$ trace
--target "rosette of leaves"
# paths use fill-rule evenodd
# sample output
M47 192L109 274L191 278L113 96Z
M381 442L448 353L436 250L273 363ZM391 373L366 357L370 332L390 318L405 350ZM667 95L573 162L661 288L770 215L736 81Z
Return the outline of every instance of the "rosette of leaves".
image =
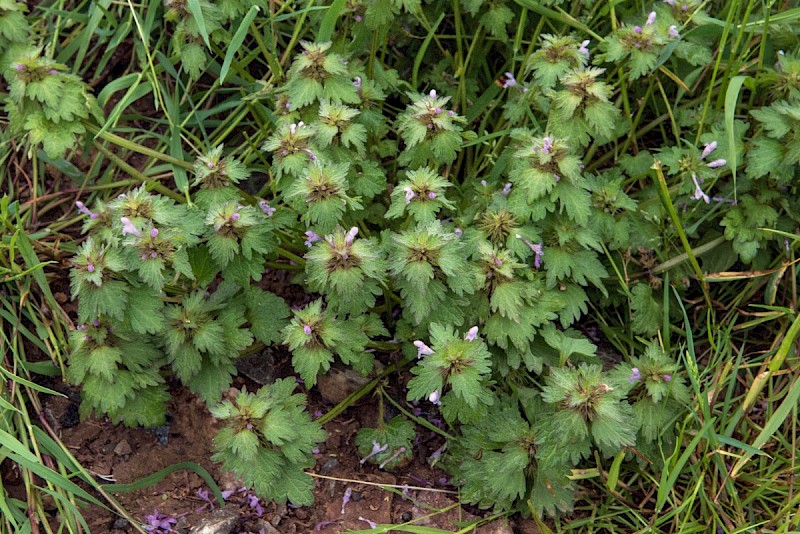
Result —
M296 56L287 74L287 81L281 89L281 93L287 95L290 109L295 110L318 101L326 100L336 104L346 103L353 104L358 103L360 99L344 58L330 50L331 42L317 43L302 41L301 46L304 50Z
M783 101L796 102L800 101L800 58L797 52L791 52L787 53L781 50L777 54L777 60L773 66L765 64L762 70L758 71L756 82L759 87L763 87L768 93L771 101Z
M317 150L311 144L316 129L306 126L303 122L293 123L282 121L261 148L273 154L273 165L279 179L286 173L298 177L308 167L309 163L317 161Z
M249 173L244 165L239 161L231 157L222 157L223 146L219 145L205 155L198 157L194 165L194 171L195 179L191 186L201 188L194 196L196 203L206 209L213 205L238 200L242 194L235 185L248 178Z
M148 336L132 330L119 321L104 318L81 324L71 335L72 351L66 377L72 383L82 385L80 413L82 420L95 413L108 415L115 424L121 421L130 427L138 425L156 426L164 423L166 402L169 397L159 369L165 362L162 352Z
M383 417L380 417L376 428L363 427L357 432L355 441L361 460L361 464L368 462L376 465L381 469L390 470L410 461L413 456L413 441L416 436L413 424L399 415L391 419L388 423L383 421Z
M568 478L570 465L561 459L542 455L539 445L540 439L537 425L530 422L546 416L553 410L539 399L537 394L527 389L520 389L520 396L523 402L514 397L504 395L488 408L488 414L473 424L461 426L461 435L452 442L444 463L446 468L460 484L460 498L464 502L478 505L483 508L492 507L496 510L519 510L525 514L529 512L526 503L530 502L538 513L546 512L551 515L572 510L574 500L574 489ZM524 415L520 410L520 403L524 410Z
M283 330L283 343L287 345L292 353L292 364L295 371L299 374L308 387L315 386L318 373L328 371L336 354L343 363L350 365L362 374L366 374L373 368L374 356L369 352L364 351L372 336L389 335L377 315L363 315L345 320L339 320L331 310L322 308L322 300L317 300L300 309L293 311L294 315L291 321Z
M625 62L628 69L628 76L632 80L642 77L655 69L659 56L666 45L673 39L678 38L677 34L670 35L670 30L660 24L656 23L656 12L651 12L643 26L626 24L622 25L600 43L599 48L603 52L596 57L596 62L602 62L618 64Z
M301 394L293 394L297 384L293 378L284 378L253 393L243 390L234 401L226 400L211 409L212 416L227 423L214 437L214 461L222 462L224 469L234 472L262 498L280 503L289 502L296 506L313 504L313 479L303 471L316 463L311 452L315 445L326 440L326 434L319 424L313 421L305 409L306 397Z
M494 383L490 380L492 356L483 340L477 336L477 326L464 336L459 335L450 325L431 323L429 330L431 338L431 347L417 341L422 359L411 371L415 376L408 383L408 400L417 400L426 399L441 405L442 413L448 423L473 423L485 417L487 413L487 407L493 405L494 397L489 387Z
M477 322L483 322L486 339L491 345L503 349L496 359L501 366L500 371L505 374L508 368L516 369L524 362L528 370L541 373L542 362L531 350L530 343L535 339L538 328L557 318L557 313L564 305L559 294L546 290L542 275L532 272L526 265L519 262L511 251L495 248L485 243L479 246L479 263L484 283L482 289L470 298L470 309L474 311Z
M577 367L552 367L541 392L543 401L553 407L553 413L542 419L539 425L539 446L545 449L544 456L563 460L574 464L590 455L593 444L606 456L614 455L623 448L635 444L636 430L634 412L625 400L625 390L604 374L600 366L582 363Z
M331 145L335 145L344 149L345 154L355 153L362 157L365 155L365 144L367 140L367 131L364 125L353 121L361 114L359 110L340 104L335 104L325 100L320 103L319 112L319 121L316 126L316 138L320 147L325 148Z
M247 326L245 298L234 284L223 282L210 294L203 290L196 291L182 298L180 304L168 304L163 311L165 328L163 333L166 353L170 364L176 375L206 402L215 402L219 400L222 391L230 385L232 377L236 372L234 361L239 357L240 351L252 345L253 337Z
M402 217L406 212L416 223L421 224L433 222L441 209L455 209L455 205L445 198L445 190L452 185L429 166L407 172L406 179L399 182L395 187L391 195L391 204L384 217L389 219Z
M588 54L581 53L578 41L572 36L559 36L544 33L541 37L541 44L527 59L524 69L525 75L533 74L533 82L544 91L555 87L559 79L570 71L585 67L588 61Z
M273 223L262 210L233 201L210 208L206 218L206 244L211 256L222 271L224 278L245 286L249 283L250 279L260 280L264 271L265 256L273 251L275 244L272 234Z
M591 221L596 227L601 238L611 250L624 249L630 246L630 235L639 229L635 218L637 207L637 202L625 193L624 186L625 176L619 172L609 171L595 175L585 176L587 186L592 196L592 210Z
M125 315L125 309L129 288L122 274L126 267L125 262L117 249L99 242L89 237L82 245L72 261L73 268L70 272L72 294L73 298L79 297L78 306L79 321L85 324L102 316L109 316L123 322Z
M363 208L358 198L352 198L346 194L349 186L347 179L349 164L345 163L321 163L309 166L305 176L296 180L287 190L285 194L287 201L302 213L301 220L319 234L326 234L333 231L348 209L359 210Z
M508 209L520 222L539 221L547 217L554 211L564 212L579 223L586 224L590 211L590 197L582 177L580 158L574 152L572 144L566 139L554 136L534 137L521 129L512 133L518 147L513 153L513 160L509 173L509 179L513 186L508 196Z
M23 132L30 144L41 145L48 157L56 159L64 157L68 149L74 146L85 131L82 121L93 117L99 122L102 118L102 112L85 83L77 76L64 72L68 68L47 58L40 57L38 51L16 58L5 71L5 76L9 84L9 99L5 109L8 113L10 131L15 132Z
M432 312L436 311L436 321L454 325L463 325L464 307L467 301L464 297L473 293L483 285L479 270L469 262L462 247L454 234L445 230L439 221L435 221L391 237L389 257L390 273L395 277L394 285L400 292L404 304L403 312L417 325L431 318Z
M362 314L375 305L377 296L382 293L381 287L385 280L387 267L382 249L373 239L355 239L358 228L354 227L347 232L338 227L331 235L317 242L305 256L307 261L305 267L310 290L324 294L329 307L338 313L356 315Z
M455 159L462 143L462 125L466 122L465 118L445 108L451 97L440 97L434 89L427 94L408 94L412 102L398 117L396 123L397 131L406 145L398 160L399 164L411 167L430 165L435 167L452 163Z
M663 434L667 440L674 440L674 434L663 432L672 425L677 417L686 412L687 407L691 404L691 394L682 376L677 374L680 368L679 364L655 342L651 342L646 345L642 356L631 358L630 363L618 365L611 374L619 388L626 393L634 415L634 423L640 437L639 443L653 443Z
M559 136L568 138L581 146L586 146L593 138L602 143L611 140L614 130L620 122L621 114L618 108L609 100L613 92L612 86L597 80L606 70L593 67L571 70L560 77L561 88L548 94L552 101L548 125Z

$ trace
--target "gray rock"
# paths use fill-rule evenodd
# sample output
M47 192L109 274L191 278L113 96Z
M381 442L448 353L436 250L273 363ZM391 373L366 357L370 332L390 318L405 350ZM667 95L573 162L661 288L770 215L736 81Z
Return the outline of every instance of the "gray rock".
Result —
M221 509L215 511L195 525L190 531L191 534L230 534L240 517L239 506L230 504Z

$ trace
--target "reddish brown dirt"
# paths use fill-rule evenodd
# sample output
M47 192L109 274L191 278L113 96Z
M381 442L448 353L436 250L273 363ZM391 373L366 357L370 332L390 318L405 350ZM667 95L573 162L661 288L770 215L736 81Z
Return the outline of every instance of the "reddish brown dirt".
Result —
M331 534L370 529L368 520L381 524L396 524L419 518L415 524L455 532L478 517L458 508L456 488L441 483L447 474L427 465L424 458L441 443L430 431L418 428L420 437L419 450L410 465L392 472L382 471L371 465L361 465L354 442L355 432L362 426L375 426L375 401L368 399L349 409L325 427L329 437L316 454L317 464L311 471L315 479L315 505L296 509L263 502L264 512L260 518L248 504L245 494L233 494L225 511L239 516L232 533L260 532L305 533L321 532ZM47 406L48 417L74 455L97 479L118 483L131 483L174 463L192 461L207 469L222 489L235 489L240 485L230 473L224 473L210 460L213 436L218 426L203 402L186 389L175 389L169 408L170 420L166 446L152 430L114 425L107 420L88 420L73 426L76 406L73 400L52 398ZM178 471L149 488L114 496L135 519L145 522L144 516L154 511L180 519L172 531L183 533L200 524L213 513L207 503L198 496L198 490L208 490L200 477L190 471ZM97 506L83 511L92 533L122 534L137 531L123 519ZM508 524L498 521L478 527L474 532L486 534L538 533L532 522L517 519ZM331 405L312 391L309 409L312 413L327 410ZM342 499L347 488L352 490L349 503L342 510ZM236 386L258 387L237 378ZM395 492L382 488L379 484L399 486ZM405 485L410 487L404 496L401 488ZM424 486L432 491L412 489ZM268 522L274 529L269 531L264 521Z

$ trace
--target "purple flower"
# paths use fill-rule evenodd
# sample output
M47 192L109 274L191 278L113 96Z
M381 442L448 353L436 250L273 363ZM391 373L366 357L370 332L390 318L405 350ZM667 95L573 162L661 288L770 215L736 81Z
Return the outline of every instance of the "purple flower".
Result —
M270 217L276 212L276 208L271 207L266 201L263 200L259 202L259 206L264 214L268 217Z
M642 377L638 368L634 367L631 371L632 371L630 376L628 378L629 383L633 383L636 381L641 380Z
M465 336L465 340L469 341L473 341L476 339L478 332L478 326L474 326L470 328Z
M642 27L637 25L637 26L634 27L634 32L638 34L642 34ZM637 44L639 44L638 42Z
M362 79L358 76L354 78L353 85L359 92L362 90Z
M311 160L312 161L316 162L318 158L317 157L315 153L311 150L307 148L303 148L305 149L301 149L308 155Z
M151 239L155 239L158 235L159 234L159 230L155 227L151 229L150 234Z
M209 491L201 487L202 488L198 488L197 493L198 497L200 498L209 504L212 510L215 508L214 504L210 497Z
M462 229L457 227L457 228L454 229L454 233L456 236L457 237L461 237L461 236L463 233Z
M312 330L311 326L307 324L303 324L303 330L306 335L310 335L312 334Z
M259 497L252 494L247 494L248 501L248 505L251 509L255 511L258 517L261 517L264 513L264 509L261 505L261 501Z
M409 187L402 188L405 193L405 201L407 205L410 204L411 200L416 197L416 195L413 190Z
M347 233L345 236L345 243L348 245L352 245L356 235L358 234L358 228L356 227L352 227Z
M127 217L123 217L119 219L123 223L122 234L124 236L128 234L131 234L137 237L141 237L142 235L140 231L136 227Z
M418 348L418 353L417 357L418 359L425 355L429 355L435 352L421 340L417 340L412 343Z
M232 496L235 492L235 490L224 490L226 491L222 491L221 494L223 498L223 500L226 500Z
M150 258L153 259L157 258L158 256L158 252L154 251L150 253Z
M705 144L702 152L700 158L702 160L704 159L712 153L716 149L718 145L717 141L712 141L712 142Z
M685 12L688 11L689 7L688 4L683 3L681 7L681 10Z
M351 498L352 494L352 489L353 488L349 487L345 490L342 500L341 510L341 514L345 514L345 509Z
M84 203L80 201L76 201L76 208L77 206L79 212L90 217L92 219L97 219L99 215L96 213L91 212L84 204Z
M590 43L590 40L583 40L578 50L578 52L585 56L587 59L590 58L590 53L587 47Z
M318 532L330 525L336 524L339 522L335 521L322 521L318 523L317 523L314 530ZM360 19L359 15L358 17L357 15L357 20Z
M486 188L487 184L486 180L481 180L480 183L484 188L485 186Z
M96 319L92 321L92 325L95 327L99 327L100 323L101 322L97 319Z
M506 79L504 83L503 84L503 88L507 88L517 86L517 82L512 72L505 72L504 74Z
M51 69L47 72L51 75L57 75L58 73L58 71L54 69Z
M552 147L552 139L548 136L546 136L543 140L542 149L541 149L544 154L549 155Z
M429 395L428 400L435 405L441 405L440 397L440 393L438 389Z
M321 237L314 232L310 230L309 230L305 232L305 234L307 238L304 242L305 245L309 248L311 248L313 243L321 240Z
M362 16L360 15L355 15L354 20L357 22L361 22L362 20Z
M663 374L662 377L665 380L663 381L669 382L672 380L672 376L669 374Z
M512 183L510 182L509 182L505 184L501 192L502 195L507 197L510 192L512 187Z
M18 71L22 71L26 69L25 68L24 65L18 63L18 64L15 65L15 69Z
M439 115L442 111L441 107L436 106L438 107L434 108L434 113L435 115Z
M95 267L93 263L89 262L87 265L87 270L90 274L91 273L95 271Z
M377 468L382 469L387 465L396 459L402 454L406 452L406 448L405 447L401 447L395 451L393 455L381 463Z
M153 514L144 516L147 523L146 529L151 532L161 533L170 531L173 524L177 523L177 519L173 517L162 515L155 508Z
M671 25L668 30L668 35L672 38L676 38L674 39L680 38L680 34L677 29L676 25Z
M703 192L703 191L697 180L696 174L692 174L692 180L695 187L695 191L691 198L698 200L702 199L706 204L710 204L710 200L707 194Z
M431 192L428 193L428 198L432 200L437 198L437 194L436 193L431 191Z
M233 221L238 221L240 218L240 214L237 212L236 212L232 214L230 218Z
M713 161L712 161L707 164L707 167L712 168L716 168L724 166L728 163L725 159L718 159Z
M429 97L432 99L434 99L437 97L437 93L436 91L432 89L429 93Z
M381 453L388 449L388 444L380 445L377 441L373 440L373 447L371 452L366 456L360 460L360 464L365 464L368 459Z
M650 12L647 18L645 25L649 26L655 23L657 15L655 11L651 11L653 12Z
M529 240L523 237L519 234L515 234L515 237L522 240L534 253L534 267L538 269L541 265L543 254L543 243L538 243L534 244Z
M368 523L371 529L377 529L377 524L374 522L361 516L359 516L358 520L361 521Z

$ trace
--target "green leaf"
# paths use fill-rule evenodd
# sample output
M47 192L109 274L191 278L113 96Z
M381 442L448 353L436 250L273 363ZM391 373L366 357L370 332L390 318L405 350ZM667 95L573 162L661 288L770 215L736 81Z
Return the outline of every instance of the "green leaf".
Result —
M237 51L239 50L248 32L250 25L259 11L258 5L252 5L240 23L238 28L228 44L224 60L219 75L219 85L223 84L227 75L228 71Z

